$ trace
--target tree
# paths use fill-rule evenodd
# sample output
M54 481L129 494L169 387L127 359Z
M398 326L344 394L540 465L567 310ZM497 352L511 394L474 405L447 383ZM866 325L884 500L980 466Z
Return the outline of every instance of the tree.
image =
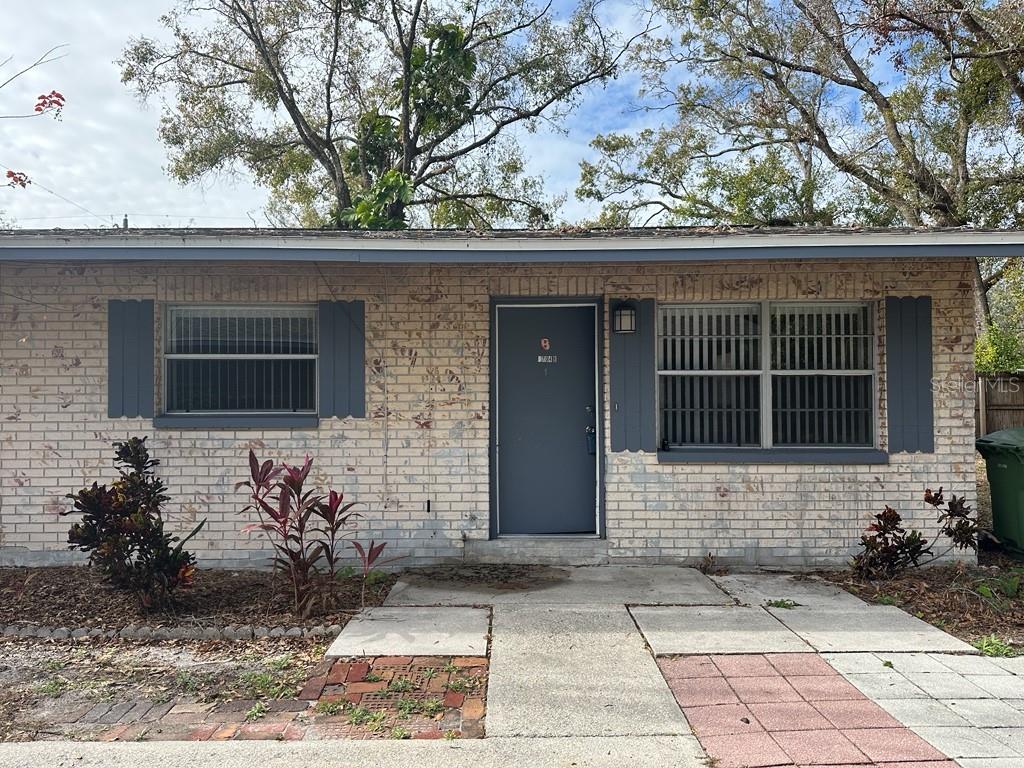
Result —
M600 136L594 142L599 158L583 165L579 196L603 201L612 215L649 216L652 211L673 220L740 222L764 223L774 216L797 222L855 221L882 225L1017 227L1024 224L1024 127L1021 76L1024 59L1024 20L1017 0L978 0L974 3L901 0L651 0L669 32L638 47L634 59L650 85L643 95L647 106L673 115L668 124L633 136ZM983 319L992 321L986 293L999 280L999 265L978 266L976 277ZM721 205L737 198L737 189L745 205Z
M65 102L65 97L58 91L52 89L49 93L39 94L30 112L27 108L17 108L11 113L0 112L0 120L20 120L36 118L48 115L56 119L60 118ZM65 45L58 45L48 50L27 65L6 76L0 74L0 91L9 86L20 77L41 66L63 58ZM25 188L31 183L31 179L25 172L7 168L5 176L5 183L7 187ZM13 55L0 61L0 73L13 62Z
M163 109L160 136L170 153L170 172L182 182L244 167L272 192L270 213L278 221L366 228L402 227L411 217L437 225L486 227L509 221L541 226L548 216L539 180L525 175L522 154L511 132L558 120L573 106L586 86L612 78L627 46L598 20L599 0L585 0L565 19L557 18L550 4L539 7L526 0L181 0L175 10L161 19L173 38L168 44L147 38L132 39L121 60L122 78L143 100L166 92L174 100Z

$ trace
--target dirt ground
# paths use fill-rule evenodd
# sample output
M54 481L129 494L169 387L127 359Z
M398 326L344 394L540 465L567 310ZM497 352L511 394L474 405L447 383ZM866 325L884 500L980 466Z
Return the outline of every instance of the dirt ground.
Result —
M221 702L239 699L270 700L294 697L324 654L325 645L307 640L281 638L235 642L129 641L72 642L23 639L0 639L0 742L53 738L88 738L88 728L81 732L53 731L53 724L77 719L68 715L101 703L148 701L159 703L172 701Z
M283 578L267 571L199 569L192 587L177 591L175 605L167 611L146 611L133 595L114 589L103 581L95 570L85 567L51 567L47 568L0 568L0 624L25 623L52 627L118 629L130 624L201 627L234 625L281 626L344 625L361 606L361 578L354 576L336 580L331 605L321 607L308 619L296 618L291 609L290 594ZM366 591L366 606L381 604L397 577L393 574L375 574Z

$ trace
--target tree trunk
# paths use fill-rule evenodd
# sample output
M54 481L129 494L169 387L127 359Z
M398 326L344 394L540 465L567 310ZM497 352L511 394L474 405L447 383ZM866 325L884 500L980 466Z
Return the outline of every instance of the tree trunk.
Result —
M986 285L980 262L976 256L973 260L974 266L974 278L977 301L977 309L980 316L979 318L982 322L982 330L989 327L992 323L992 314Z

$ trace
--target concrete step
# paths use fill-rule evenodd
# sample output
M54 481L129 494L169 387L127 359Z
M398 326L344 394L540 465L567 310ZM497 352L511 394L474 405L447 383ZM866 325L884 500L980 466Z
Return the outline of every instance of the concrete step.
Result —
M608 564L608 549L606 540L593 537L557 536L539 537L512 537L489 540L470 539L465 542L465 561L469 563L492 564L589 565Z

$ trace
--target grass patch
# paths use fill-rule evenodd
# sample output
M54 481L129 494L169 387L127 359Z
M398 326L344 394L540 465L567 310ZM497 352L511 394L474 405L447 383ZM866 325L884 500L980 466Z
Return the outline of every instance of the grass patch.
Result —
M412 681L406 678L396 678L389 682L385 690L390 693L405 693L415 690L416 686Z
M467 693L476 689L479 685L479 681L475 678L455 678L448 683L447 690L459 693Z
M40 694L47 696L56 697L71 687L70 682L63 678L57 677L53 677L40 684L35 687L35 691Z
M390 732L390 738L398 740L410 739L412 735L411 731L401 726L394 726Z
M784 609L792 609L800 605L791 599L778 599L766 601L765 606L770 607Z
M1010 657L1015 655L1014 648L994 633L976 640L973 644L984 656L991 657Z

